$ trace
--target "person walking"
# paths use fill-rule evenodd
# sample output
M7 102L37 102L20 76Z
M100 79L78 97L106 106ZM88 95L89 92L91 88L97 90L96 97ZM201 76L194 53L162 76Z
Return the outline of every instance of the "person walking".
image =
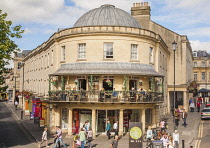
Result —
M78 136L79 136L81 143L81 148L84 148L86 137L86 136L85 132L83 128L81 128Z
M191 112L194 112L195 105L193 101L192 102L190 105L190 108Z
M92 147L92 143L90 142L94 139L92 138L93 136L92 128L89 128L89 131L87 132L88 146L90 148Z
M176 108L174 113L175 123L175 128L173 129L177 129L179 124L179 114L177 109Z
M174 147L175 148L179 148L179 134L177 130L176 129L174 133L173 133Z
M167 135L163 135L163 137L159 140L163 141L163 144L164 148L167 148L169 143L168 138L168 136Z
M110 148L117 148L118 146L118 135L115 135L114 139L112 141L110 146L112 147Z
M201 112L200 111L201 104L199 100L196 104L197 108L197 112Z
M42 143L45 141L46 143L46 147L50 147L48 146L47 133L47 128L44 128L44 130L42 136L42 140L38 145L39 148L40 148Z
M185 110L186 109L183 109L182 114L182 118L184 123L181 125L186 126L187 124L186 125L187 113Z
M151 126L149 126L147 132L146 138L150 140L153 139L153 132L151 128Z
M54 148L56 148L58 141L61 143L62 143L63 147L67 147L63 141L62 138L62 129L61 131L60 126L56 126L56 130L57 134L53 135L57 138L54 146Z
M170 136L172 135L168 136L169 143L168 148L174 148L174 141L172 136Z
M111 132L111 126L110 121L107 121L106 132L106 133L108 137L108 141L111 137L110 138L111 135L110 130Z
M164 132L162 131L166 132L165 126L165 122L163 118L160 123L161 132Z
M118 135L118 121L116 121L113 126L114 132L115 132L115 136Z
M15 104L15 109L17 110L18 103L16 99Z
M207 96L205 96L205 101L204 101L206 105L209 101L209 97Z

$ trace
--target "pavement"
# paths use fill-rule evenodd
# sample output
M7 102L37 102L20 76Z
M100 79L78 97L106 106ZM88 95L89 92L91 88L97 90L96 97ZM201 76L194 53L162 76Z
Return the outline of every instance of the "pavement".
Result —
M182 147L182 141L184 140L185 147L195 146L195 140L194 140L197 136L197 132L200 120L200 113L194 112L193 113L189 112L188 111L187 125L186 127L182 126L183 122L181 118L178 128L178 131L180 135L180 148ZM19 120L34 140L34 142L41 141L41 135L42 137L43 128L38 127L38 124L34 124L34 120L30 120L30 117L28 116L23 115L23 119L21 121L21 113L22 109L20 108L19 107L16 111L14 106L10 101L9 103L5 103L8 107L13 113L17 120ZM97 137L92 142L93 148L97 147L98 148L110 148L110 144L113 138L109 140L107 140L107 136L105 135L100 135ZM129 146L129 134L126 134L120 139L118 144L118 148L128 148ZM172 114L169 114L164 117L167 119L168 126L167 133L173 134L174 130L174 124ZM73 136L70 136L70 137L65 134L63 134L63 141L67 144L68 148L73 148ZM52 147L55 145L53 143L54 139L53 135L48 134L48 138L49 146ZM43 142L42 147L45 147L45 144ZM145 142L143 146L145 148Z

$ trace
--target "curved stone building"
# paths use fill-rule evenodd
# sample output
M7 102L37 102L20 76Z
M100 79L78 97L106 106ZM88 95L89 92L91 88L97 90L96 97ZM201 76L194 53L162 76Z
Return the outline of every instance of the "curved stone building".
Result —
M28 54L23 61L25 62L24 69L24 88L28 91L32 91L35 96L47 104L48 108L45 108L48 114L45 117L45 124L52 130L57 125L61 125L63 131L69 134L77 133L86 120L90 120L94 135L105 132L105 125L109 119L112 125L117 119L119 122L119 134L121 135L128 130L129 122L143 122L143 128L150 125L156 125L161 117L167 113L170 109L172 102L169 97L168 87L172 84L170 79L173 66L172 60L173 54L171 44L174 40L179 44L178 49L183 53L177 52L177 62L181 65L187 67L186 62L192 63L191 49L189 42L185 36L181 36L159 25L156 26L157 30L144 27L145 23L141 21L151 21L139 18L146 7L149 11L150 9L146 2L141 4L135 4L132 8L132 15L112 5L102 5L101 7L91 10L80 17L73 27L60 30L52 35L48 40ZM159 29L162 27L162 31L169 35L160 35ZM183 80L188 80L191 78L181 74L180 78L184 76ZM182 81L183 82L183 88L186 82Z

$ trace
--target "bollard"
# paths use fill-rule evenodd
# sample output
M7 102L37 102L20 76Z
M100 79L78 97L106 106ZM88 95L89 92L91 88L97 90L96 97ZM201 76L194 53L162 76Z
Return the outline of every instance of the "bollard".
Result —
M23 118L23 111L21 111L21 121Z
M182 140L182 148L185 148L184 142L185 144L185 140Z

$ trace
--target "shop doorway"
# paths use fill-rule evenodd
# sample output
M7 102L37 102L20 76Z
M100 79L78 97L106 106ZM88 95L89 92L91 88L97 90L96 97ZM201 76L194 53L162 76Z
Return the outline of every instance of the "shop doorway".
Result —
M79 90L84 89L82 90L86 90L86 79L78 79L79 81Z
M135 90L136 92L137 88L137 81L135 80L129 80L129 90L133 89L132 88L132 86Z
M115 121L119 120L119 110L98 110L97 115L97 132L101 133L105 132L106 124L107 126L107 121L109 120L111 125L113 125Z

